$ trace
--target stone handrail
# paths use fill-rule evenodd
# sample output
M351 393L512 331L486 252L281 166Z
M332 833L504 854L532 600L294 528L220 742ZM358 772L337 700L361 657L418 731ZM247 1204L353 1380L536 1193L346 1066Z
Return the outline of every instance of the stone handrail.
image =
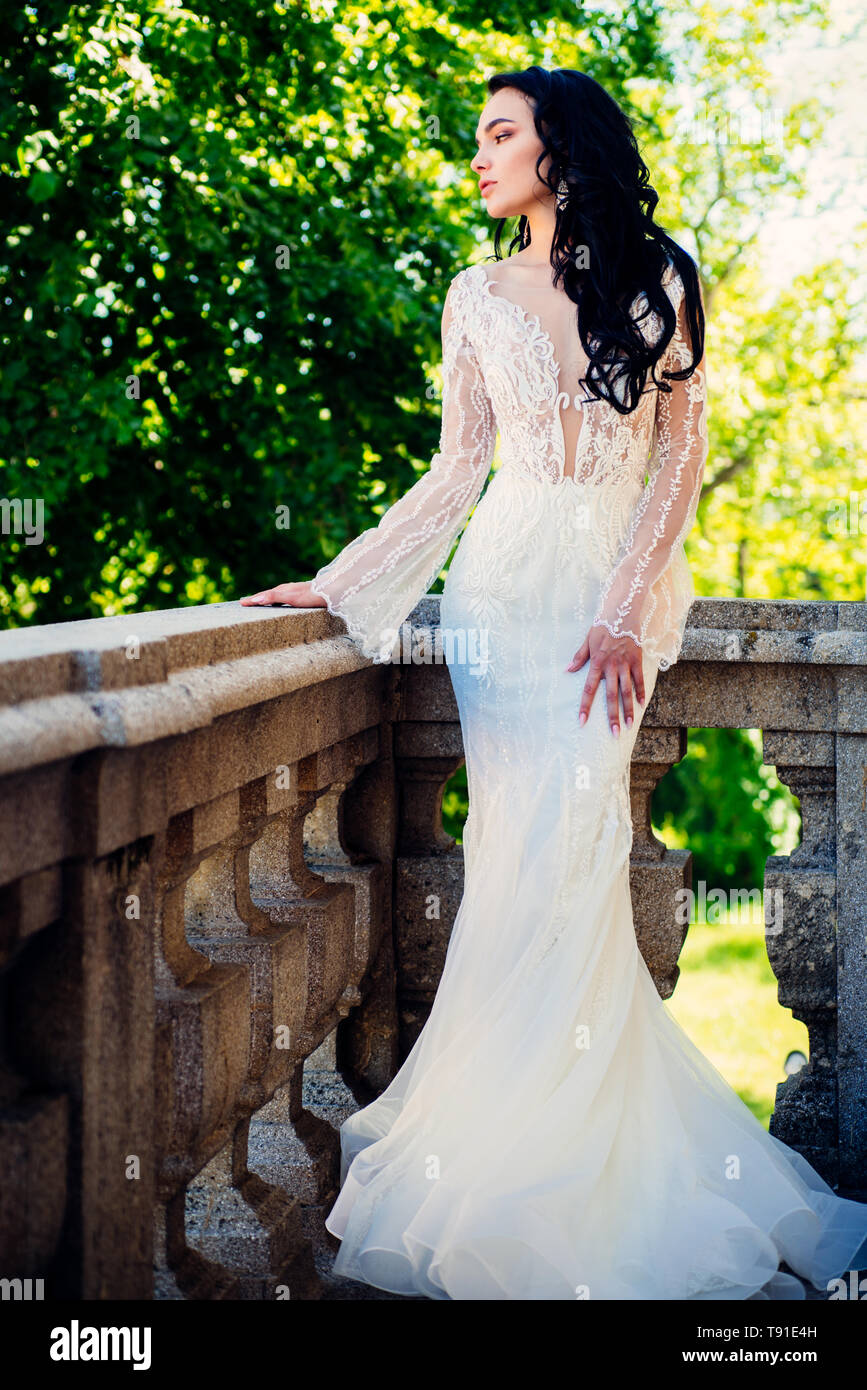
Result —
M322 610L246 609L232 603L19 630L0 635L0 948L3 958L6 1051L0 1064L0 1276L45 1278L50 1297L120 1298L320 1297L304 1210L335 1192L338 1160L334 1130L302 1106L304 1062L333 1053L342 1074L369 1095L384 1087L419 1034L435 992L463 883L463 854L441 827L442 789L463 760L460 725L437 629L439 600L428 596L413 614L414 660L376 667L360 656L338 620ZM772 1127L846 1194L867 1192L867 604L704 600L693 605L680 662L659 678L633 753L632 889L638 942L663 998L673 990L686 927L674 921L674 891L690 883L690 854L665 849L650 832L650 798L662 774L685 754L688 727L761 727L765 758L802 801L803 840L791 857L769 859L765 887L781 894L787 929L766 936L781 1000L810 1030L810 1065L779 1086ZM251 1138L268 1152L304 1150L304 1169L251 1167Z

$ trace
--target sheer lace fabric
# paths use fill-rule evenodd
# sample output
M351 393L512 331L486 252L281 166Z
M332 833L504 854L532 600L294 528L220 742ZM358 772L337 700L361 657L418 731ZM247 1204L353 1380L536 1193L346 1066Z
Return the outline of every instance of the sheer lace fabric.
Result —
M629 636L658 660L663 670L676 659L694 591L683 545L695 519L708 449L705 359L703 354L692 375L683 381L670 381L671 392L657 391L649 482L641 494L618 558L602 588L599 608L593 622L604 624L614 636ZM665 381L663 373L689 367L692 361L683 284L678 275L670 274L665 282L677 314L676 331L657 369L657 377ZM654 331L658 331L659 319L651 314Z
M467 266L450 283L443 314L443 396L440 446L428 471L380 520L316 573L312 585L373 661L390 661L400 625L440 572L489 475L499 429L502 470L560 487L585 485L603 493L600 534L608 569L592 619L616 636L630 635L663 670L676 660L694 591L682 544L695 518L707 449L705 359L686 382L672 382L669 394L648 386L637 409L625 417L578 385L588 366L577 329L575 304L546 279L525 274L517 288L512 267ZM691 363L682 280L670 265L663 281L677 313L677 329L656 374ZM643 329L654 340L662 321L650 314ZM576 634L576 649L585 634Z
M389 662L400 625L441 572L456 538L478 499L490 470L496 439L496 424L478 357L470 337L469 301L454 281L447 294L442 321L443 361L443 393L440 444L429 469L384 515L377 526L366 530L317 573L312 583L313 591L326 599L329 611L341 617L366 656L378 663Z

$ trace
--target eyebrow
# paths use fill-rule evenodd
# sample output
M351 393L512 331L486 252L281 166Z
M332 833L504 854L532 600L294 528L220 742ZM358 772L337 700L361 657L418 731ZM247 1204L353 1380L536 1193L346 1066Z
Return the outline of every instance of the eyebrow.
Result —
M483 133L487 134L494 126L505 121L514 124L513 118L497 117L488 122L484 129ZM478 137L475 137L475 144L479 145Z

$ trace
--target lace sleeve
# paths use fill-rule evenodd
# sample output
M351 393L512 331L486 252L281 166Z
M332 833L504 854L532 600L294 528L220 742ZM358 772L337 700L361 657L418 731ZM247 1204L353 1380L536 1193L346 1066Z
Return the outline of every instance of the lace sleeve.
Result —
M671 392L658 391L649 481L637 504L620 557L602 587L598 610L593 625L604 625L614 636L631 636L663 670L676 662L694 589L683 545L695 519L708 447L705 355L688 379L670 381ZM668 276L667 290L677 313L677 328L656 372L687 368L691 361L683 280L676 272Z
M382 517L377 526L363 532L317 573L310 584L315 593L325 598L329 611L343 619L351 637L359 643L364 655L379 664L390 661L401 624L437 578L488 477L494 451L497 426L477 356L467 334L466 295L457 275L449 286L442 315L443 385L440 444L428 470Z

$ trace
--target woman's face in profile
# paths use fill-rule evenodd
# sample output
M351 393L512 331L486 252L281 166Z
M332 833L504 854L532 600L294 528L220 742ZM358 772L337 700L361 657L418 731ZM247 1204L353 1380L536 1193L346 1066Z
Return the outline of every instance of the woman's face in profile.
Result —
M554 194L536 177L536 162L544 147L535 130L531 105L520 91L505 87L493 95L482 110L476 133L478 148L470 166L480 182L482 195L489 215L494 219L518 217L534 211L539 204L553 202ZM540 168L545 172L550 161L546 159Z

